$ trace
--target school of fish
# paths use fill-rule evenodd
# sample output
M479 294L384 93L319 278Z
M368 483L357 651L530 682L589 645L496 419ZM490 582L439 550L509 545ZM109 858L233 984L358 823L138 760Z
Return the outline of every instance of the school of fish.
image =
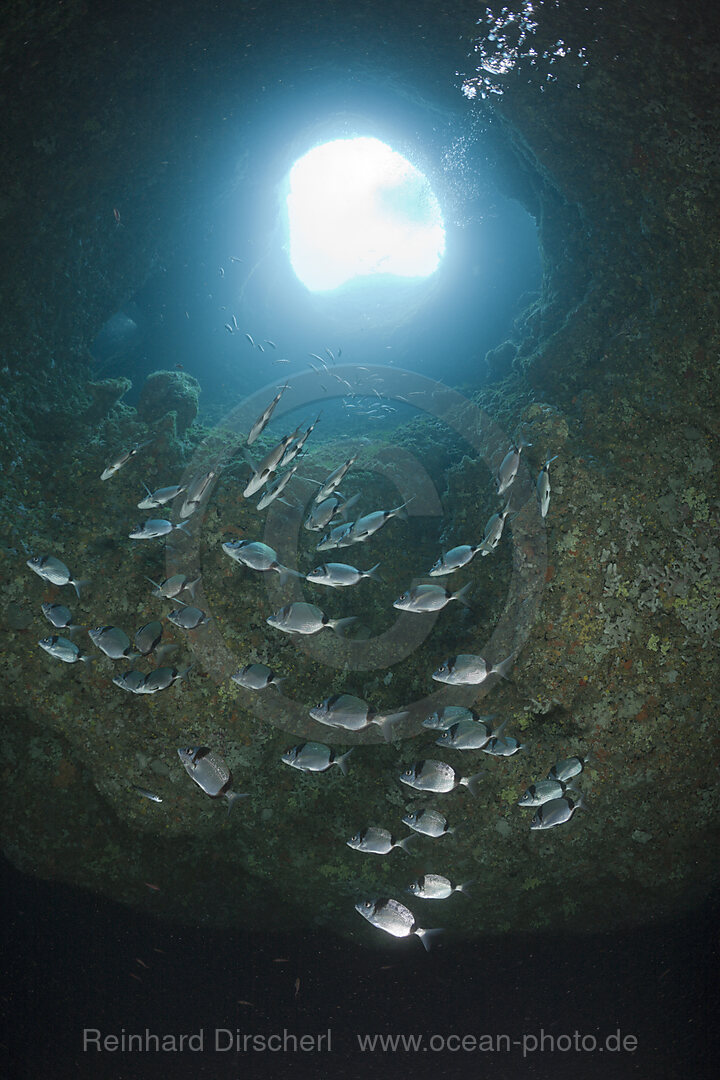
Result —
M353 519L351 512L360 496L346 498L339 489L358 458L353 454L319 483L303 526L322 535L316 549L322 552L364 543L406 510L409 500L389 510L376 510ZM286 382L250 427L242 452L252 472L242 493L245 499L262 492L256 508L262 510L281 497L296 475L297 465L292 466L321 418L284 436L258 463L248 451L268 425L287 387ZM423 726L437 733L436 745L453 752L481 751L493 757L509 757L524 749L517 739L503 734L505 725L465 707L450 705L424 719ZM272 548L259 541L222 542L222 552L245 570L279 574L281 584L296 577L326 589L355 588L363 581L379 581L380 563L364 569L342 562L324 562L305 573L283 566ZM517 805L534 810L530 830L547 830L567 822L584 803L574 781L594 759L589 755L556 761L545 778L531 782ZM527 441L520 439L509 448L495 474L497 496L508 494L505 506L489 519L480 542L459 545L441 554L426 576L443 579L469 564L477 554L488 556L499 547L506 522L512 521L511 491ZM153 511L183 498L176 523L164 518L148 518L127 534L136 541L151 541L188 528L188 519L202 506L221 467L216 466L184 484L171 485L151 491L147 486L137 508ZM428 807L407 813L401 820L413 832L401 840L381 824L363 824L347 844L357 852L386 856L396 850L411 851L418 836L436 838L454 833L443 813ZM343 692L331 694L308 711L311 718L335 731L360 731L375 724L388 742L393 739L396 724L408 715L405 709L381 714L362 699ZM145 657L163 658L163 622L155 620L137 629L132 640L121 627L106 623L86 629L91 643L110 660L130 662ZM227 800L228 809L250 793L234 791L232 772L220 754L209 746L178 746L177 755L188 775L208 797ZM410 909L393 897L374 897L358 901L354 908L372 925L395 937L417 936L427 950L440 930L421 927ZM464 788L475 794L483 772L466 776L444 760L422 759L400 771L398 781L416 791L436 795ZM334 619L316 604L295 601L266 616L267 626L288 635L315 635L326 629L342 637L358 618ZM213 618L192 603L199 580L177 573L159 583L149 578L154 597L177 604L164 618L184 631L198 631ZM479 655L459 654L442 659L429 678L450 685L478 685L493 677L507 679L517 656L490 661ZM40 610L56 631L37 643L50 656L65 663L92 663L96 656L80 648L71 637L84 627L74 622L70 609L59 603L44 602ZM282 753L281 762L303 773L326 772L336 765L345 776L352 748L342 754L324 743L304 741ZM416 584L401 594L392 606L401 611L422 613L439 611L455 600L467 606L471 583L453 592L442 584ZM131 667L111 679L116 687L139 696L158 693L189 677L191 665L181 669L160 664L147 673ZM55 587L71 585L80 599L88 580L78 577L55 555L29 557L26 566ZM469 893L472 882L455 883L441 874L427 873L405 887L409 894L423 900L445 900L455 892ZM259 693L281 685L286 679L263 663L247 663L230 678L240 686ZM551 456L546 459L536 481L538 509L543 520L549 511ZM116 453L99 478L106 482L151 443L145 442ZM158 805L163 798L144 788L128 784L137 794ZM245 336L254 348L265 350L248 332ZM312 354L330 375L326 361L318 354ZM239 329L235 320L225 328L231 333ZM190 602L179 599L186 592Z

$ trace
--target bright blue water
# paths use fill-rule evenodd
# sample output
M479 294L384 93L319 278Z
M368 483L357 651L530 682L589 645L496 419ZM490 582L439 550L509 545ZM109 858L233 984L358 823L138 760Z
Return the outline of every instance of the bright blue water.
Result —
M337 93L330 94L323 120L317 95L281 114L270 108L248 118L246 133L228 141L225 157L208 164L207 187L178 226L175 252L161 257L161 269L133 296L132 311L139 332L114 358L97 354L100 375L129 375L135 386L127 399L132 405L146 375L160 368L180 366L202 383L201 418L217 420L226 406L266 384L281 382L307 367L309 354L342 349L342 362L397 365L466 389L486 380L484 354L511 335L513 320L540 286L541 267L534 221L519 203L507 197L494 184L480 139L470 149L471 184L458 183L453 157L457 118L451 115L428 121L416 105L395 98L395 114L386 107L391 95L378 104L368 91L338 105ZM299 281L290 264L283 202L290 165L314 144L353 134L377 136L410 159L427 177L438 198L446 225L446 252L436 273L425 281L378 278L360 280L329 293L312 293ZM253 349L244 334L248 331L255 341L273 340L278 348ZM340 411L339 402L326 410L326 421ZM272 363L287 357L289 364Z

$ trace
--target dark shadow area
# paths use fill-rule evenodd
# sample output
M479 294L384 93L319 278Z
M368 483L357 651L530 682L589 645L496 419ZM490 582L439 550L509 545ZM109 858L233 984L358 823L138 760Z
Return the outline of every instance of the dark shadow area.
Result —
M378 943L368 928L368 949L361 949L312 930L301 935L222 933L168 924L74 889L30 879L1 862L6 918L3 924L3 1056L7 1078L124 1077L142 1080L158 1077L299 1075L360 1076L372 1069L387 1077L407 1072L442 1076L627 1078L713 1077L719 1044L716 1020L719 999L718 904L708 904L689 920L582 938L510 934L473 942L440 941L427 955L417 940ZM84 1028L103 1036L203 1034L204 1052L82 1050ZM399 1037L398 1049L359 1050L359 1036ZM321 1052L293 1050L292 1036L324 1035ZM285 1049L270 1050L244 1037L290 1036ZM432 904L425 904L428 923L443 922ZM422 1036L419 1050L402 1043L402 1037ZM444 1044L448 1036L466 1036L465 1050L457 1040ZM210 863L197 872L212 874Z

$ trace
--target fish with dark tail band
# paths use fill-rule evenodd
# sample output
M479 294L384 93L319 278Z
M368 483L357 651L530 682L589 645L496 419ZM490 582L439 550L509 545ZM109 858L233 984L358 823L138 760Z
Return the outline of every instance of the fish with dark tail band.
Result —
M45 555L32 557L26 561L26 565L42 578L52 584L59 586L70 584L74 587L79 599L81 588L89 583L89 579L76 579L70 572L67 566L54 556Z
M433 937L441 932L440 928L431 930L423 928L418 925L412 912L404 905L395 899L386 897L367 900L356 903L355 910L374 926L395 937L408 937L412 935L418 936L427 952L430 949Z
M401 773L399 778L401 782L417 790L439 793L449 792L460 786L466 786L471 794L476 794L478 782L484 773L479 772L470 777L463 777L454 768L442 761L429 759L418 761Z
M352 752L353 747L341 756L324 744L313 742L305 742L295 746L282 755L282 761L292 767L304 772L323 772L327 770L333 765L337 765L343 774L347 774L347 760Z
M207 747L196 746L178 748L178 755L184 767L192 779L205 793L214 798L223 797L228 800L228 814L236 801L243 797L247 797L247 793L238 793L231 790L232 776L229 768L224 760L219 754Z
M549 475L549 468L551 463L556 460L558 455L555 455L547 459L538 476L536 485L541 515L544 519L547 514L549 507L551 489Z

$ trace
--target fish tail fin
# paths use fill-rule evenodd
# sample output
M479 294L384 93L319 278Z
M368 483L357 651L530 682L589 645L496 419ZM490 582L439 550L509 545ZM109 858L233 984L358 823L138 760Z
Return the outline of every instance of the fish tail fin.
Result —
M394 737L394 725L407 717L408 713L406 710L387 715L375 717L373 722L379 726L386 741L392 741Z
M81 624L70 624L63 628L65 632L68 636L72 637L73 633L84 628Z
M467 598L472 588L472 582L469 582L455 593L451 595L451 599L459 601L467 607L471 606Z
M398 506L390 511L390 516L396 516L404 520L407 518L406 507L414 500L415 496L411 496L411 497Z
M91 664L95 662L97 658L94 656L87 653L80 652L78 655L78 659L86 663Z
M457 892L462 892L471 896L473 887L476 883L476 879L472 879L458 885L455 890Z
M188 526L188 522L183 521L175 525L174 529L178 530L182 530L187 536L192 537L192 533L189 530Z
M242 448L240 454L243 459L251 468L252 472L254 476L258 476L259 472L258 468L255 462L249 452L246 448Z
M588 767L597 769L600 764L600 760L593 751L589 751L582 759L583 763L583 768Z
M284 676L282 677L273 677L268 685L274 687L279 691L282 685L289 680L289 676Z
M499 737L502 733L507 725L509 718L505 718L497 727L493 727L491 733L491 737ZM488 720L493 720L494 716L485 718Z
M367 571L363 573L363 577L379 582L383 580L377 572L381 564L382 563L378 563Z
M71 578L70 582L73 586L79 599L81 599L81 590L90 584L90 579L77 579Z
M345 636L345 632L350 626L358 621L356 616L336 620L332 620L329 624L337 635L342 638Z
M304 579L305 575L297 571L278 564L277 568L280 576L280 584L283 585L294 578L299 578Z
M193 600L195 599L195 590L202 579L202 575L200 575L191 582L185 585L184 588L190 595Z
M417 833L406 837L403 840L396 842L394 846L403 849L406 853L415 854L415 845L418 839Z
M467 787L469 792L474 796L477 795L479 781L485 773L481 771L468 778L461 778L460 783Z
M338 765L344 775L346 776L348 772L347 760L352 753L354 748L352 746L346 753L334 758L334 764Z
M228 815L229 815L236 801L245 797L249 797L249 793L239 793L231 791L224 792L225 797L228 801Z
M421 928L417 928L414 932L419 938L427 952L429 952L434 941L438 936L444 932L444 928L425 929Z
M508 679L508 674L516 660L517 652L513 651L508 657L497 665L491 665L489 674L496 674L504 679Z
M346 513L356 505L360 498L360 494L358 493L343 502L339 508L336 516L346 520Z

